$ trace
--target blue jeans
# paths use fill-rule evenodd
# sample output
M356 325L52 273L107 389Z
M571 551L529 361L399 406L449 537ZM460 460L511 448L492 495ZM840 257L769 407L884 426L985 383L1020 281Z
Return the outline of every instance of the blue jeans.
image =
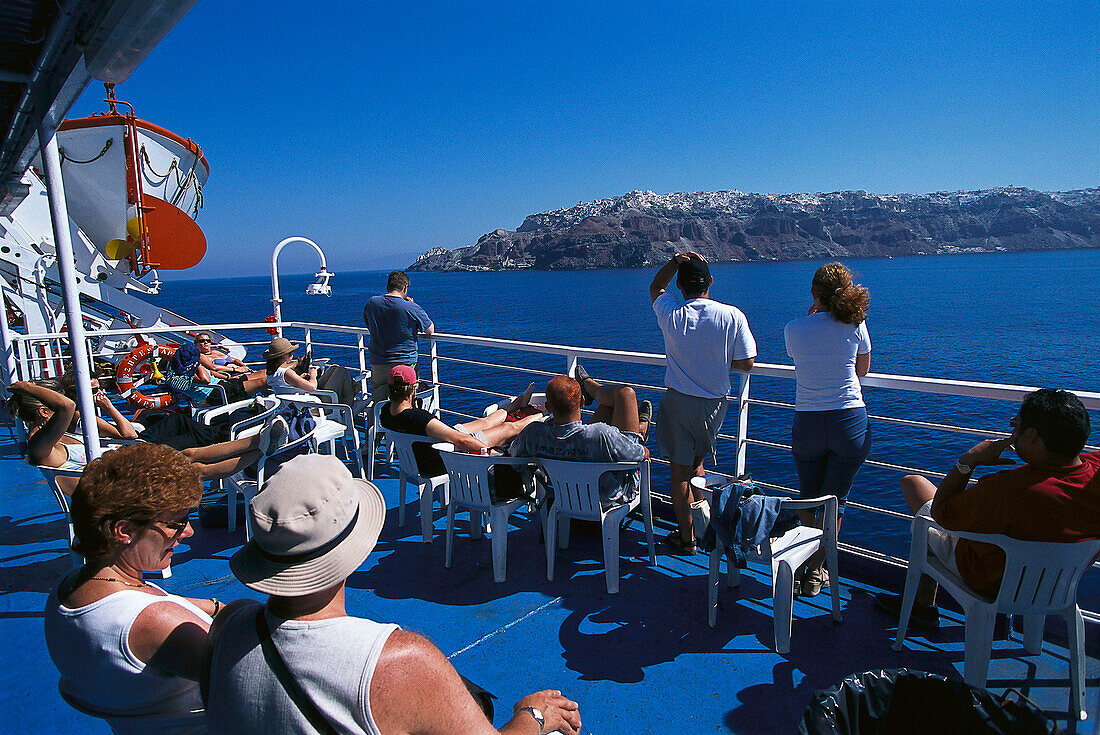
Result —
M846 498L856 474L868 455L871 447L871 438L865 406L827 411L796 411L792 434L792 451L799 478L801 498L808 498L835 495L839 502L839 513L843 515Z

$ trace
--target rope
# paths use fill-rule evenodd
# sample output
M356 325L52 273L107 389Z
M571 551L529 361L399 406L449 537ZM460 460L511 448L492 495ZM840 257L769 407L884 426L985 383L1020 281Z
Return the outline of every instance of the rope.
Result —
M67 161L76 164L88 164L93 162L104 156L106 152L110 149L113 144L113 138L108 138L100 152L92 158L87 160L79 160L69 157L65 152L64 148L60 148L59 151L62 162Z

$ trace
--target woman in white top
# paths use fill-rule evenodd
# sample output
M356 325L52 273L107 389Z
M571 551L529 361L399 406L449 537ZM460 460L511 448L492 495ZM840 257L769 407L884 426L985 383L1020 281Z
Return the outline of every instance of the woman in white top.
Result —
M306 365L304 370L293 354L298 345L283 337L275 337L269 344L268 348L262 354L266 361L267 385L276 395L285 395L309 393L317 390L317 369Z
M207 632L222 603L213 599L189 599L169 594L142 579L145 571L163 570L170 565L175 547L193 534L188 515L199 501L203 488L195 468L179 452L161 445L141 444L112 450L87 465L71 501L71 515L78 540L74 547L88 562L65 577L50 598L45 613L45 635L49 653L62 676L61 691L74 706L105 718L116 733L205 733L198 684Z
M796 368L796 410L792 436L792 450L799 478L801 497L808 498L836 495L841 516L855 475L870 451L871 437L859 379L869 371L871 345L865 322L870 298L867 288L853 282L852 275L841 263L831 263L818 268L811 285L812 304L806 317L791 321L785 328L786 349ZM811 597L830 585L820 554L813 557L796 577L796 589ZM814 513L803 512L803 523L815 523Z
M76 415L76 402L52 388L56 383L41 381L18 381L9 387L8 409L11 416L22 420L28 428L27 453L27 462L36 466L69 469L80 469L85 465L87 454L82 440L67 433Z

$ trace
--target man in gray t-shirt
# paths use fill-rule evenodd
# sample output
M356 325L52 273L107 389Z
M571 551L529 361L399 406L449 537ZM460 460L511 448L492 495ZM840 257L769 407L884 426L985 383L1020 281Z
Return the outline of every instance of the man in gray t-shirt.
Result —
M577 370L585 385L565 375L555 376L548 384L546 390L546 406L553 416L549 421L529 425L515 438L508 451L512 456L598 462L639 461L648 458L649 454L644 442L652 409L647 400L639 407L634 390L628 386L604 386L593 380L582 370ZM613 502L630 502L639 491L638 472L607 472L600 480L600 495L603 500ZM585 393L600 401L590 424L581 423L582 397Z

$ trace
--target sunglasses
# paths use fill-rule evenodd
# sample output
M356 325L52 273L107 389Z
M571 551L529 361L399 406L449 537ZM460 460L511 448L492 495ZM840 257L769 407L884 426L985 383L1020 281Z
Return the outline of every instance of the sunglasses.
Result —
M199 339L201 340L196 340L196 344L212 344L212 340L210 339Z
M169 538L175 538L182 534L190 522L189 518L181 521L179 520L160 520L154 521L154 524L162 526L170 531Z

